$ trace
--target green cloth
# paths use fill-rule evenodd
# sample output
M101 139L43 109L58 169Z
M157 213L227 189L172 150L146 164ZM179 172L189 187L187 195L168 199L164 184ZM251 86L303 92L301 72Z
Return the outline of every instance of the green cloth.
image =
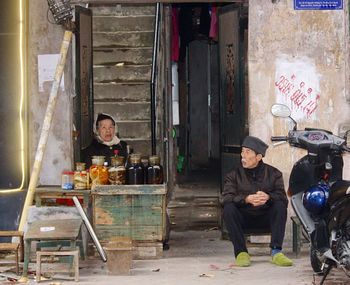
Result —
M274 254L272 258L272 263L277 265L280 266L291 266L293 265L293 261L287 257L281 252Z
M250 255L246 252L241 252L241 254L240 252L236 258L236 265L242 267L246 267L250 266L251 262L250 261Z

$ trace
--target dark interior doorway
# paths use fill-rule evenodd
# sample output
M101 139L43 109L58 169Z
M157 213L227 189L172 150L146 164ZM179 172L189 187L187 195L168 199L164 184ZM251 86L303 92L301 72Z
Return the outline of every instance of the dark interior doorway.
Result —
M229 153L233 150L224 145L239 145L246 132L248 87L247 72L248 4L230 4L192 3L172 5L178 9L178 21L180 41L179 59L177 63L178 78L179 116L178 125L175 126L177 133L178 163L177 183L181 184L192 179L196 179L197 173L204 173L205 180L210 177L220 183L221 169L233 166L222 165L222 151ZM217 26L213 33L212 22L215 15Z
M212 22L217 7L207 3L197 3L195 4L183 4L174 6L178 8L179 18L180 52L178 64L179 108L179 120L177 141L179 158L183 158L183 163L178 170L177 181L179 184L197 182L205 178L208 182L213 181L219 184L220 167L219 138L219 123L220 119L219 110L219 96L218 37L217 30L213 32Z
M206 3L194 3L192 4L177 4L172 6L177 8L180 43L179 59L177 63L178 89L178 124L174 125L176 132L177 164L176 183L174 199L176 206L185 205L179 212L178 217L173 213L173 226L180 228L206 228L221 224L219 200L223 178L227 171L238 163L236 151L240 150L239 145L246 132L247 80L247 52L248 4ZM214 16L217 24L216 32L212 31L212 24ZM183 208L188 207L188 212ZM183 217L186 223L182 222Z

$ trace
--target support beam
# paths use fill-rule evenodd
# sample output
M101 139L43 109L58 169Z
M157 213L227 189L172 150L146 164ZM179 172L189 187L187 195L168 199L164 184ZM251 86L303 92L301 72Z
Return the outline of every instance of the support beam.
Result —
M60 59L56 69L53 84L52 86L48 103L40 136L33 167L29 183L28 190L21 217L19 227L19 231L23 231L25 226L28 214L29 207L32 205L36 187L41 169L43 156L45 151L50 129L53 116L54 113L58 95L58 91L62 77L69 47L72 37L73 32L69 31L65 31L64 36L61 47L60 54Z

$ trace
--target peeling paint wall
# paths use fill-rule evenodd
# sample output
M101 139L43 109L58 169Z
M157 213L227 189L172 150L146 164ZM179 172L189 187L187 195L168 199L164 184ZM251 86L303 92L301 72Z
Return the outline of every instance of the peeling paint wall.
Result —
M273 117L270 112L271 105L277 102L287 104L292 110L292 115L298 123L298 128L315 127L327 129L337 134L344 123L350 125L349 69L349 50L348 46L349 34L348 2L344 0L344 9L329 11L295 11L293 5L293 1L283 0L278 1L264 0L249 0L249 87L250 91L249 100L249 125L251 134L262 138L270 144L265 161L274 165L282 170L287 185L290 171L293 163L305 153L286 144L273 147L270 141L270 135L286 135L292 124L289 120ZM345 176L349 178L350 166L349 154L345 159L346 167L344 171Z
M52 81L46 81L39 88L38 65L38 55L49 54L59 54L64 31L61 26L54 25L48 22L47 15L47 2L40 0L32 0L27 2L29 3L29 11L28 64L29 124L29 156L30 170L32 168L40 135L41 129L52 84ZM44 185L57 185L61 183L61 173L63 169L70 169L72 166L72 141L71 137L72 131L72 111L70 93L72 88L71 82L71 48L69 49L65 70L64 90L60 88L57 102L46 150L44 154L39 184Z

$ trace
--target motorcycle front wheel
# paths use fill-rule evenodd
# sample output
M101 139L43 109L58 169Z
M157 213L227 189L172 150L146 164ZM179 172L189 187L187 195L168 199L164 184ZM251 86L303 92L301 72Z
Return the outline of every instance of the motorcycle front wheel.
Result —
M322 268L322 264L317 255L317 251L311 243L310 248L310 260L313 271L319 275L323 275L323 272L321 268Z

